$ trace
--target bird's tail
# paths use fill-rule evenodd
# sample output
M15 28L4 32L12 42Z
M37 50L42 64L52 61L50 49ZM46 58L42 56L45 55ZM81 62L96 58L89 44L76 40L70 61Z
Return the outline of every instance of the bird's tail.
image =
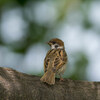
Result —
M45 82L51 85L55 84L55 73L51 70L49 70L45 73L44 74L40 80L43 82Z

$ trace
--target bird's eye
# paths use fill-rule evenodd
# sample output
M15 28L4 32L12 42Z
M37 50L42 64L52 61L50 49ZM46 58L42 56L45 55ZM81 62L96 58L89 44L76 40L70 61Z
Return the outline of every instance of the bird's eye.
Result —
M55 45L55 48L58 48L58 45Z

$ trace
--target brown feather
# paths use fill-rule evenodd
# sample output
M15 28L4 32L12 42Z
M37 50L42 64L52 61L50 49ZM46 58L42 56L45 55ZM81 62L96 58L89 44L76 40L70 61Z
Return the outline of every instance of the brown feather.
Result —
M51 43L57 41L55 42L61 46L64 46L64 42L61 40L57 38L55 38L49 41Z

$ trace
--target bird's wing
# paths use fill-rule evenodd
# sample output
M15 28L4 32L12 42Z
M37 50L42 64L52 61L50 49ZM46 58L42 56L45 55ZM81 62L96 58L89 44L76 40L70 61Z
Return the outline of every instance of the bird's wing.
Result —
M52 68L54 72L57 72L55 71L62 67L65 63L67 59L66 52L64 50L58 49L60 50L51 50L48 52L44 61L44 71L45 73L48 69Z
M51 51L50 49L46 55L45 59L44 60L44 71L45 73L48 69L49 68L53 66L51 65L53 61L55 54L55 50L53 48Z
M54 68L53 68L55 72L59 70L65 63L66 65L67 59L67 55L64 49L61 49L57 51L57 55L54 62Z

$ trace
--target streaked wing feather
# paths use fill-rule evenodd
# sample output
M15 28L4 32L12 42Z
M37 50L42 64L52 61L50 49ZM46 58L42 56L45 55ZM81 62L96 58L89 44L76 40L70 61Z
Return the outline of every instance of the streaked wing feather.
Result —
M58 70L66 63L67 59L67 55L64 49L59 49L61 50L58 50L57 54L57 58L55 60L54 65L54 69Z
M48 51L48 52L44 61L44 72L46 72L49 68L53 68L54 70L55 72L57 68L57 70L60 68L66 63L63 62L66 62L67 58L66 52L64 50L58 49L60 50L52 50Z
M52 67L51 63L52 64L53 59L55 54L55 50L52 49L52 50L49 50L44 60L44 72L46 72L48 70L49 67ZM51 66L50 65L51 65Z

